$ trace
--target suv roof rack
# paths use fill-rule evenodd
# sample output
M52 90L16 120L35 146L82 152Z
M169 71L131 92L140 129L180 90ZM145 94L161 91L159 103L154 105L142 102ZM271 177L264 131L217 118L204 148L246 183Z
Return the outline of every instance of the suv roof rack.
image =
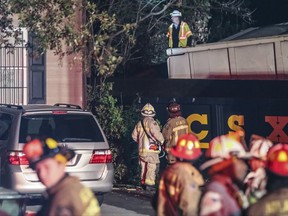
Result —
M64 106L65 107L78 109L82 109L81 106L73 104L60 103L57 103L53 105L56 106L63 107Z
M4 107L18 109L22 109L24 108L20 105L8 104L0 104L0 107Z

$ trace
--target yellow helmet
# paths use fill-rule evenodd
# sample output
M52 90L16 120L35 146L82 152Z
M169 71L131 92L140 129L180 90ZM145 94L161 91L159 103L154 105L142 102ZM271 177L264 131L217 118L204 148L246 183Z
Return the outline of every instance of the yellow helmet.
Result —
M151 117L155 116L156 113L154 108L150 103L146 103L148 104L145 104L141 111L142 116L147 116Z

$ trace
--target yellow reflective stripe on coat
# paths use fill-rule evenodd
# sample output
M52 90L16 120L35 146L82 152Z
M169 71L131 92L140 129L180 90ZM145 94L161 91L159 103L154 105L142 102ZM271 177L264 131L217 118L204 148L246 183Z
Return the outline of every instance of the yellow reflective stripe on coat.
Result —
M184 37L185 39L184 31L185 33L185 22L182 22L181 25L181 32L182 30L180 39Z
M151 150L141 149L143 150L139 152L146 153L160 153L160 150Z
M174 133L174 143L177 143L179 135L178 136L178 131L185 129L186 129L185 133L188 133L188 125L181 125L179 126L178 126L172 129L172 130Z
M189 128L188 127L188 125L182 125L178 126L174 128L173 129L172 131L174 132L180 130Z
M182 39L186 39L185 32L185 22L182 22L181 25L181 29L180 33L181 31L181 36L179 36L179 39L184 40Z
M96 215L100 213L100 208L97 200L94 196L93 192L88 188L84 187L80 192L79 196L84 206L86 206L86 207L82 215L83 216L92 215Z
M192 33L193 32L189 31L185 34L185 37L189 37L187 36L192 35Z

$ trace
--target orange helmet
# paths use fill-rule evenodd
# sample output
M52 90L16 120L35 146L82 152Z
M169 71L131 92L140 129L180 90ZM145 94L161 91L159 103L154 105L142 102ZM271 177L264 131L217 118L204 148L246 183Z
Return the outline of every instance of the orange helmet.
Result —
M201 154L200 144L198 139L192 134L184 134L179 137L179 138L176 145L172 148L171 149L171 154L177 158L185 159L186 160L194 160L198 158Z
M269 140L263 137L254 134L251 136L250 143L250 152L254 158L260 159L262 160L266 160L267 153L270 147L272 147L273 143Z
M250 158L251 154L247 152L246 151L243 145L240 141L241 139L240 134L242 133L230 133L232 134L223 135L216 137L213 139L211 141L205 155L208 160L209 161L207 161L201 165L201 169L203 170L207 168L231 158L234 156L238 158Z
M288 176L288 144L283 144L279 143L271 147L267 154L267 159L266 166L267 170L271 171L271 172L281 176Z

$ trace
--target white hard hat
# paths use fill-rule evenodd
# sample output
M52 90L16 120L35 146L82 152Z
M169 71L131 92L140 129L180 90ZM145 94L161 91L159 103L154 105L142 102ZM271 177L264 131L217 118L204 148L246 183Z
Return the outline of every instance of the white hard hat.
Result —
M238 158L247 158L247 159L251 157L251 154L245 150L244 146L241 144L240 139L236 133L232 134L229 134L216 137L210 141L209 147L207 150L205 155L209 160L202 164L200 168L201 169L203 170L213 165L223 161L226 159L228 159L233 155L237 157Z
M176 10L174 10L171 14L170 12L171 17L181 17L182 15L180 11Z

